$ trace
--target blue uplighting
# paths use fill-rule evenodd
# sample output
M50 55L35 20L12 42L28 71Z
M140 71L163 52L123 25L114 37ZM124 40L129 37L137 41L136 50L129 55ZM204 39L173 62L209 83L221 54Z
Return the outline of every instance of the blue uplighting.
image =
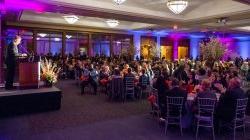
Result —
M250 57L250 36L246 37L234 37L238 40L236 44L239 49L239 53L241 57L245 59Z

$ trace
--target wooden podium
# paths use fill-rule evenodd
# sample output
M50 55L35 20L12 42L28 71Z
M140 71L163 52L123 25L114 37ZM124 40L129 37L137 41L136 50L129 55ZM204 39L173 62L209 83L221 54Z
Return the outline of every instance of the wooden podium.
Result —
M32 62L25 60L21 60L23 61L19 61L19 86L21 89L38 88L39 88L40 74L40 61L32 61Z

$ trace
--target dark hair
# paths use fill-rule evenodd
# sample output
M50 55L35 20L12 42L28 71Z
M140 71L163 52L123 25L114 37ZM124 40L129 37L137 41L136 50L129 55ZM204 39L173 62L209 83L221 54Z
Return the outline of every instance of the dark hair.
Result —
M142 69L142 74L145 74L146 70L144 69Z
M132 69L130 68L128 68L128 73L131 73L132 71Z
M114 75L120 75L120 70L117 68L115 68L114 71Z
M200 68L199 70L199 74L203 76L204 75L206 74L206 70L204 68Z
M179 86L179 80L175 78L173 79L172 80L172 86Z

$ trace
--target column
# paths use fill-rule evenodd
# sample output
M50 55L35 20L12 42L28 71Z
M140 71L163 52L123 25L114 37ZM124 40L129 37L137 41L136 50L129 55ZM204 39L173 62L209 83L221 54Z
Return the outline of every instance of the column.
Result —
M110 57L114 56L113 55L113 35L110 35Z
M92 34L90 32L89 37L89 42L88 40L89 44L87 50L87 54L88 56L92 56L93 55L92 52L92 45L93 47L92 38Z
M134 59L136 59L137 55L140 59L141 44L141 34L137 33L135 33L133 37L134 37L133 40L134 41L135 53Z
M157 50L157 55L160 59L161 53L161 38L158 34L157 39L157 46L156 44Z
M173 42L174 40L173 47L173 60L179 59L178 58L178 49L179 43L178 42L178 38L174 38Z
M246 36L248 37L237 37L236 40L237 38L236 46L238 47L238 51L239 55L240 56L244 59L250 58L250 36Z
M1 11L0 14L0 83L4 82L3 81L3 50L4 48L2 46L2 31L1 33L2 29L1 26L2 28L1 22L2 20L1 15Z
M34 53L37 54L38 54L37 49L37 32L35 29L33 32L33 39L32 44L33 42L32 46L34 46L32 48Z
M62 35L62 50L61 52L62 54L63 59L65 55L66 41L66 32L63 32Z
M202 39L203 38L199 37L191 36L190 39L190 57L194 57L192 58L195 59L200 55L200 49L199 44Z

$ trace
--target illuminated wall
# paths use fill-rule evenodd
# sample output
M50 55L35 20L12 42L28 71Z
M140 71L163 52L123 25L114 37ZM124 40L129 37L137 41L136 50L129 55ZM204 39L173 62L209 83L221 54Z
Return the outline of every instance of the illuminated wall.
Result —
M190 57L195 58L193 59L198 58L196 57L200 55L200 49L199 44L202 40L202 38L200 37L195 36L191 36L190 39Z
M250 36L246 37L237 37L236 40L237 38L236 46L238 46L238 51L241 57L245 59L248 58L250 58Z
M138 56L140 58L141 42L141 34L139 33L134 33L134 38L133 38L135 50L137 51L135 51L136 53L134 57L135 58Z

